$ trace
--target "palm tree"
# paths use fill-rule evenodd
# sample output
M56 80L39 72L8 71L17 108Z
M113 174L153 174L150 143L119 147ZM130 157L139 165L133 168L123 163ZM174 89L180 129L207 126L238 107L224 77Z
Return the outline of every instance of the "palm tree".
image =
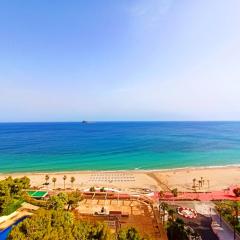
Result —
M168 210L168 204L164 202L161 202L159 205L159 211L161 207L162 211L163 211L163 223L164 225L165 217L165 211Z
M71 177L70 182L71 180L72 187L73 189L73 184L75 181L75 177Z
M174 219L174 215L175 211L173 209L169 209L168 212L168 213L171 218L172 221Z
M72 199L69 199L67 203L68 205L67 211L68 210L69 212L70 208L72 209L74 202Z
M67 176L65 174L63 177L64 185L64 190L65 188L65 182L67 178Z
M164 193L165 192L161 191L159 193L159 198L163 198L164 197Z
M45 185L48 185L49 177L50 179L49 175L45 175Z
M199 186L199 190L200 190L201 184L201 180L198 181Z
M194 178L193 181L193 189L197 188L196 187L196 178Z
M178 190L179 189L175 188L171 190L171 192L175 198L176 197L178 196Z
M53 176L52 181L54 185L54 189L55 187L55 186L57 179L58 178L54 177Z
M201 188L203 185L203 177L201 177Z
M171 220L169 221L169 225L167 229L167 233L168 237L169 240L178 239L185 240L189 239L187 235L187 230L185 228L185 224L183 220L179 218L178 217L175 221Z

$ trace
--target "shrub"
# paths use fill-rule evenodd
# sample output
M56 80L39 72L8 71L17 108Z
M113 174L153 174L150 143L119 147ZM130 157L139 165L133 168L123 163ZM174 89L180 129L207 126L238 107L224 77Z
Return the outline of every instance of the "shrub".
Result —
M140 236L139 232L138 231L138 230L133 227L129 227L131 228L121 229L119 232L117 238L119 240L146 240L150 238L147 237L145 238Z
M176 188L172 189L171 191L174 197L177 197L178 193L178 189Z
M10 202L3 207L3 210L1 215L8 215L14 212L20 207L21 207L22 202L23 204L23 199L16 200L12 199L11 198Z
M181 219L177 218L176 221L169 221L168 225L167 230L168 239L175 240L188 240L187 232L186 231L184 227L184 221Z
M234 193L236 197L240 197L240 188L236 188L233 190L233 194Z
M47 205L47 201L43 200L38 200L31 197L26 193L24 193L23 196L23 200L27 202L28 203L41 207L46 207Z

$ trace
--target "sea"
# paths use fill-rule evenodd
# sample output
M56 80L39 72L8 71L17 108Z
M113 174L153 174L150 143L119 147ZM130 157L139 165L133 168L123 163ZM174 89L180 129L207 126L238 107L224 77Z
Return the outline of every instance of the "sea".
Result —
M236 165L240 165L240 122L83 122L73 122L69 123L0 123L0 173L27 172L43 172L89 170L150 170L195 167L206 167Z

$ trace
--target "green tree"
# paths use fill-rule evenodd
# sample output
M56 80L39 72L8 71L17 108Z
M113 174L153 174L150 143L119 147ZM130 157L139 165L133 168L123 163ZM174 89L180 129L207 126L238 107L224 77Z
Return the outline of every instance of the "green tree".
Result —
M73 209L77 207L78 202L82 200L81 193L78 191L74 191L76 192L72 192L68 194L68 200L67 202L68 206L68 210Z
M74 237L74 239L88 240L91 234L92 230L92 229L91 225L86 222L82 222L78 221L74 224L73 228L72 233Z
M21 191L22 190L21 185L16 184L12 184L10 187L10 192L11 196L18 195L20 195Z
M18 178L14 179L11 177L6 178L3 182L3 184L5 184L7 186L8 190L9 193L12 197L17 195L19 196L23 187L23 185L20 179Z
M48 201L48 205L47 203L48 209L58 210L60 210L64 209L65 204L61 199L60 200L58 196L51 196Z
M121 229L118 234L118 238L116 239L121 240L142 240L147 239L142 237L141 237L139 233L134 227L132 227L125 229Z
M32 240L42 239L47 240L73 240L77 239L86 240L108 240L112 239L108 227L104 224L100 223L92 224L85 222L79 221L74 219L74 215L70 212L59 210L49 210L39 209L33 216L26 219L13 228L8 237L8 240L21 240L25 239Z
M26 177L13 179L12 177L8 177L5 179L0 181L0 215L7 215L13 212L18 208L19 208L22 202L21 198L22 200L23 193L22 189L25 188L29 187L30 183L30 179Z
M74 239L89 240L107 240L114 239L112 235L111 236L110 231L106 224L105 224L98 222L95 224L90 224L87 222L83 222L77 221L73 228L72 233L74 237Z
M7 215L11 213L12 212L8 210L10 206L14 203L14 200L9 196L2 196L4 197L0 197L0 215Z
M21 180L23 184L23 188L26 189L30 188L30 179L27 177L25 176L21 178Z
M167 231L168 239L171 240L188 240L187 232L186 231L184 227L184 221L178 218L177 217L176 221L170 220L168 223Z
M163 221L163 225L165 221L166 210L167 211L169 207L167 203L163 202L162 201L159 205L159 211L161 209L163 213L162 219Z
M57 195L63 202L67 202L68 201L68 197L67 193L63 192L61 192Z
M0 181L0 197L5 196L10 196L10 189L6 181L5 180L1 180L3 181Z
M47 203L48 209L59 210L63 210L68 201L68 197L67 194L63 193L59 193L58 195L51 196L49 200L48 201L48 205Z
M174 197L177 197L178 195L178 189L176 188L172 189L171 191Z
M8 239L16 240L20 238L21 239L35 240L36 239L69 239L73 239L71 232L72 227L74 219L73 215L69 212L61 211L48 210L40 209L30 218L25 219L24 221L20 223L15 227L14 227L9 236Z

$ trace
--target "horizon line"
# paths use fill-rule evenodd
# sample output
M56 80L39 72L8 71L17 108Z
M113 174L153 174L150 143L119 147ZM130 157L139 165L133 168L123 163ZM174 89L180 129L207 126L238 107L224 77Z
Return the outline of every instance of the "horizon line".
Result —
M0 124L19 124L30 123L28 124L35 123L83 123L84 125L83 121L86 121L86 123L124 123L145 122L240 122L240 120L88 120L73 121L69 120L70 121L7 121L0 121Z

